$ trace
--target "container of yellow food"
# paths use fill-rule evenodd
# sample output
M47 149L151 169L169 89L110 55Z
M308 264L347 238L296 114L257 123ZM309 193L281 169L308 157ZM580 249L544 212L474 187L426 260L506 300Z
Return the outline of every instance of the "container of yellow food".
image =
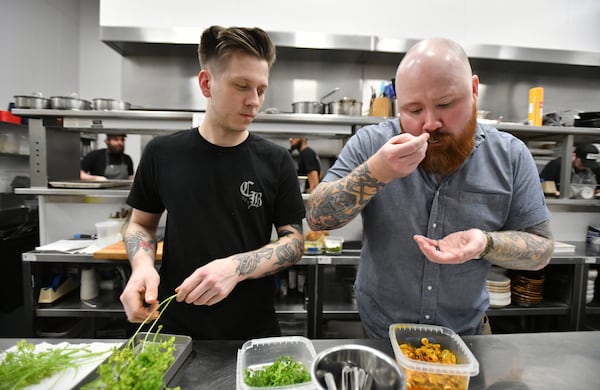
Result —
M442 326L402 323L389 325L389 336L395 357L406 378L406 389L437 389L442 383L444 389L453 390L467 390L471 376L479 374L479 363L460 337L450 329Z

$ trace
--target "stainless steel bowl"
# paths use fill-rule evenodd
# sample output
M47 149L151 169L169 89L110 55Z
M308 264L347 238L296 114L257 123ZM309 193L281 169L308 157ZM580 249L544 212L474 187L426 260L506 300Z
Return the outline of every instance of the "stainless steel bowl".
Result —
M347 370L347 367L356 367L362 369L368 376L367 380L370 386L365 388L380 390L406 390L406 385L405 378L401 370L393 358L378 350L367 346L354 344L346 344L325 349L316 356L311 366L312 383L320 390L327 390L328 386L325 382L325 374L331 373L338 389L342 388L342 372Z
M122 100L105 98L93 98L93 109L96 110L103 111L124 110L128 110L131 108L131 104Z

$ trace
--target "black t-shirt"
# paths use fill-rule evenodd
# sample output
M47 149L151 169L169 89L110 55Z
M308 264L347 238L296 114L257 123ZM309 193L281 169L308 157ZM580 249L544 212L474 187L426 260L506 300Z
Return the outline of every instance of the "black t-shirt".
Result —
M545 181L554 181L558 187L560 183L561 167L561 158L556 158L548 163L542 170L540 174L540 178L541 178ZM592 172L596 175L596 183L600 183L600 168L592 168Z
M317 155L315 151L310 147L306 147L305 149L299 152L298 175L305 175L309 172L316 170L320 176L321 169L319 160Z
M82 170L93 175L104 176L106 165L107 167L107 155L109 158L109 164L119 165L123 164L127 165L128 174L132 176L134 172L133 161L129 155L122 153L107 153L107 148L92 151L85 155L81 162L81 170Z
M160 213L167 210L164 252L160 270L161 279L159 295L162 299L174 293L174 289L197 268L213 260L262 247L270 241L273 227L302 222L305 212L292 159L287 150L251 133L245 142L235 147L219 147L208 142L194 129L155 138L149 142L143 153L127 203L132 207L151 213ZM164 331L174 330L198 339L247 339L280 334L274 306L274 278L270 276L239 283L227 298L213 306L196 306L184 303L172 302L161 319L165 326Z

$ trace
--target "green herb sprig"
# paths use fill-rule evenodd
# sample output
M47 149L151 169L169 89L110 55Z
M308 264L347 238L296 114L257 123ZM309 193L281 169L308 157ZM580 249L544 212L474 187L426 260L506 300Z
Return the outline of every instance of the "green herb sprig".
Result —
M12 351L6 352L0 366L0 389L22 389L28 386L40 383L41 381L69 368L73 368L77 369L80 365L91 363L96 359L100 359L106 356L107 351L93 352L87 347L62 346L55 348L50 348L44 351L35 351L35 345L24 340L20 340L16 345L16 350Z
M296 384L307 382L311 380L310 374L302 363L295 360L289 356L281 356L272 364L260 369L246 369L244 373L244 381L247 385L255 387L272 387Z
M163 378L166 371L174 361L175 348L174 344L175 338L171 337L167 340L157 341L157 336L162 328L159 324L156 332L150 337L152 331L163 313L176 295L175 293L159 304L142 323L123 348L114 350L108 360L98 367L97 371L99 378L83 386L83 390L109 389L114 390L151 390L168 389L164 383ZM158 318L151 325L143 340L136 345L135 339L145 324L151 321L152 315L160 309ZM171 390L180 389L178 387Z

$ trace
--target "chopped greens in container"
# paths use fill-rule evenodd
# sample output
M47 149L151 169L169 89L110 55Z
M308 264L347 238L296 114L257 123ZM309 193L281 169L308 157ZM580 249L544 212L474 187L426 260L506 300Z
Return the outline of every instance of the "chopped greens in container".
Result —
M295 360L289 356L281 356L272 364L260 369L246 369L244 373L244 381L247 385L255 387L270 387L283 386L303 383L311 381L310 373L302 363Z

